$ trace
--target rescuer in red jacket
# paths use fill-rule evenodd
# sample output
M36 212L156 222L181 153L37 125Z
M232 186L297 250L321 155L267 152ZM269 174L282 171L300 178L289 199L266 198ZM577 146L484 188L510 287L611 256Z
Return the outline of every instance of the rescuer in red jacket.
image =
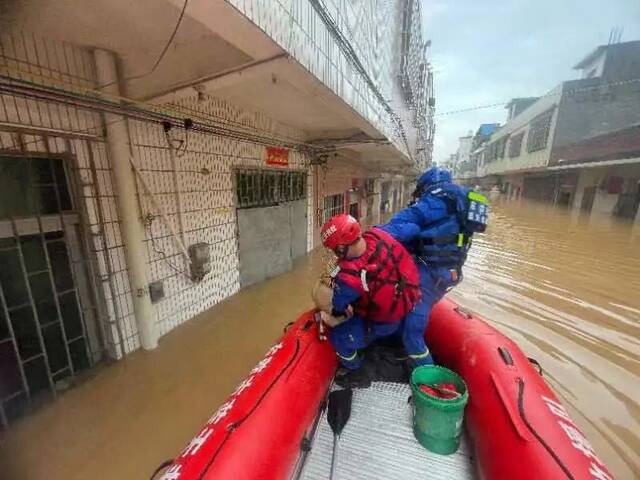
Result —
M397 240L385 231L375 227L363 233L357 220L350 215L340 214L327 221L321 230L322 244L336 253L338 267L334 273L332 309L331 316L348 318L332 329L329 338L336 351L342 366L349 370L356 370L361 366L362 360L358 352L376 339L394 334L399 330L403 319L413 308L420 299L419 274L413 258Z

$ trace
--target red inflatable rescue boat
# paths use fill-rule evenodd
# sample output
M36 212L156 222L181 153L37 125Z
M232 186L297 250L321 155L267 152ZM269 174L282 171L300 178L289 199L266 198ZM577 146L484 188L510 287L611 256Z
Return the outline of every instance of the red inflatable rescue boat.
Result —
M437 363L455 371L465 379L470 394L465 414L466 438L456 461L425 451L412 437L405 390L401 386L383 385L355 391L352 418L339 439L336 478L420 478L527 479L609 480L613 478L533 364L513 342L480 318L467 312L448 299L444 299L433 309L426 336ZM337 365L335 354L329 342L320 340L312 311L300 317L271 349L174 461L159 474L161 480L247 480L328 478L331 450L327 438L331 438L323 411ZM352 448L350 455L340 452Z

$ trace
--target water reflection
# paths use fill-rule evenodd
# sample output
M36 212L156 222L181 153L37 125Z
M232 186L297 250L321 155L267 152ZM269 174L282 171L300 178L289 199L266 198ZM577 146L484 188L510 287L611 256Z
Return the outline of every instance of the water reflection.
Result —
M596 449L619 478L633 478L640 468L640 241L638 226L608 217L587 216L577 211L526 202L510 203L497 199L490 231L477 239L465 271L465 282L452 293L452 297L489 319L518 342L528 355L536 357L545 368L547 378L594 444Z
M450 294L465 306L480 313L519 343L527 355L537 358L545 369L545 375L618 480L636 478L640 467L640 257L638 228L609 218L586 218L570 211L526 203L501 203L498 199L490 230L477 238L465 271L465 281ZM151 353L138 352L94 374L94 378L18 422L0 440L0 478L88 479L116 478L145 478L162 461L179 452L281 334L283 325L311 305L309 293L322 266L323 250L319 249L297 261L292 271L245 289L162 338L160 348Z

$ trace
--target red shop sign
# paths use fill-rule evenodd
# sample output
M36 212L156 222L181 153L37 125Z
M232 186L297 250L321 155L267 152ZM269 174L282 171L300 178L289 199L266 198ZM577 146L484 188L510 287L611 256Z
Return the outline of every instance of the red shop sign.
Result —
M266 147L266 164L274 166L288 166L289 162L289 150L285 148L275 147Z

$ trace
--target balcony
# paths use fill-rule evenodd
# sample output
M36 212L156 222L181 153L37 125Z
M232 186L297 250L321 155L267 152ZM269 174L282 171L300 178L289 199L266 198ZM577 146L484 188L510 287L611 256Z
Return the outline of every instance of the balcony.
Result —
M431 152L421 124L415 129L411 120L415 115L400 95L397 73L399 65L394 47L402 29L403 2L385 2L382 10L355 6L346 0L327 1L323 12L313 0L233 0L223 1L190 0L173 41L159 64L154 66L174 28L184 5L183 0L121 0L86 2L79 0L52 2L45 0L28 0L16 4L0 25L81 46L110 50L118 54L126 97L158 104L175 102L195 90L200 94L222 98L247 109L264 112L271 118L303 129L308 142L345 151L366 164L399 172L416 168L415 159ZM352 50L345 49L343 39Z

